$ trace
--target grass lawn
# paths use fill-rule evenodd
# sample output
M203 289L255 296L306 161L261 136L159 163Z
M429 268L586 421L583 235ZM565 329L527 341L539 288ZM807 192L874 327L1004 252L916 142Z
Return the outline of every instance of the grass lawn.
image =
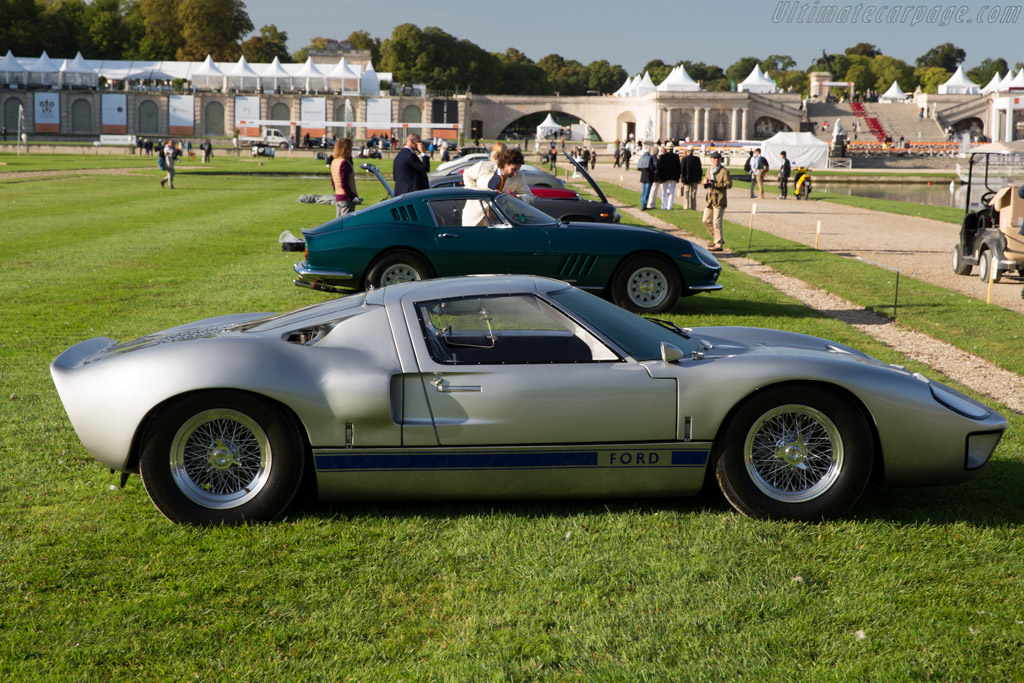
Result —
M767 523L738 516L714 490L694 499L555 503L328 505L300 502L278 523L239 528L197 529L171 525L151 505L136 476L124 488L83 450L67 420L48 374L48 363L70 344L98 334L125 340L202 317L250 310L281 311L329 297L291 286L291 264L301 255L279 251L277 235L329 220L333 207L296 204L297 195L330 191L325 172L311 167L286 177L250 174L251 159L215 160L212 169L180 168L176 191L160 190L155 163L122 175L5 178L0 166L0 387L0 595L0 679L5 680L437 680L763 680L1020 679L1019 653L1024 643L1024 508L1024 417L1016 414L993 462L971 483L953 487L887 490L872 486L847 519L825 524ZM760 325L829 337L933 376L937 375L863 335L790 300L761 282L727 269L723 291L684 299L671 317L678 323ZM826 275L839 264L810 265L823 255L773 247L758 233L754 245L769 257ZM908 310L939 311L923 289ZM358 185L369 203L382 197L376 179ZM746 236L733 224L732 244Z

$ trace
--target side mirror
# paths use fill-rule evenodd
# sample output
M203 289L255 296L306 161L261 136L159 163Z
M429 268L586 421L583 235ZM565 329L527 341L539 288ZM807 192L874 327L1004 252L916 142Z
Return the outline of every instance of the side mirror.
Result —
M661 357L664 362L669 363L674 362L684 357L684 353L677 347L666 342L661 342L660 345Z

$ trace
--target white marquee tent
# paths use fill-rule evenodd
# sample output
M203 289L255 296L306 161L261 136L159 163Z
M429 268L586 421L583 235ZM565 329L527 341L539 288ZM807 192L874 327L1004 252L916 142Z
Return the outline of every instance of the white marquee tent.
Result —
M985 95L998 90L1001 80L1000 76L997 71L996 73L994 73L992 78L986 86L981 90L981 94Z
M956 71L951 78L944 83L938 86L938 94L980 94L980 87L965 76L963 72L962 66L958 66Z
M683 66L679 65L672 70L662 83L659 84L656 89L660 92L691 92L700 91L700 86L687 73Z
M537 126L535 136L538 140L546 138L551 135L560 133L562 131L562 127L554 121L552 116L549 112L548 114L542 123Z
M59 81L59 66L50 59L45 50L37 61L26 68L28 75L30 84L37 83L41 85L57 85Z
M227 76L215 63L209 54L199 67L191 73L193 83L196 87L215 88L227 88Z
M244 56L241 56L238 62L230 69L225 72L228 79L228 87L245 90L256 89L260 87L261 76L251 67Z
M810 132L780 132L761 143L761 149L771 169L778 170L781 165L781 159L780 152L785 151L793 169L799 166L811 168L827 168L828 154L830 146Z
M6 56L0 60L0 74L3 78L3 82L7 84L14 84L20 82L21 85L27 85L27 73L25 69L13 55L9 49Z
M381 80L374 68L372 62L368 62L367 67L360 76L360 82L359 89L361 94L369 94L376 95L379 93Z
M906 94L900 87L896 81L894 81L890 87L884 94L879 97L880 103L902 102L906 101L908 96Z
M758 65L757 64L745 80L736 87L739 92L768 93L772 93L779 92L775 82L768 78L762 71Z

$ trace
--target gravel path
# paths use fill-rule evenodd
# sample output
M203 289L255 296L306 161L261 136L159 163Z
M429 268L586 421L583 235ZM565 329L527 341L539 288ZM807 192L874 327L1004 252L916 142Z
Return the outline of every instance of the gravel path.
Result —
M949 265L951 250L958 233L958 226L930 220L871 211L824 202L766 199L757 201L755 228L813 246L818 219L823 220L819 248L884 264L918 279L984 300L987 286L976 277L955 276ZM1024 377L1002 369L986 360L944 342L907 328L832 294L780 273L757 261L734 254L727 250L718 256L722 262L770 284L778 290L879 340L910 358L928 366L1019 413L1024 413ZM993 302L1023 313L1020 279L1006 278L993 288ZM707 235L692 235L634 207L618 206L623 215L705 244ZM731 191L726 218L742 224L749 222L751 202L745 189ZM639 190L638 172L625 173L609 166L597 169L595 176L599 181L619 184L619 176L624 175L623 186Z

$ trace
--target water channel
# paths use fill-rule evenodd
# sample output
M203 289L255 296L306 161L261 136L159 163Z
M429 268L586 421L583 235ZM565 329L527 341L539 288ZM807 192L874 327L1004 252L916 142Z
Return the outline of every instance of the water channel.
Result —
M944 207L963 208L966 194L967 185L953 181L952 189L948 180L932 181L930 185L926 182L856 182L829 179L815 179L814 191L890 200ZM972 187L972 202L976 202L985 188Z

